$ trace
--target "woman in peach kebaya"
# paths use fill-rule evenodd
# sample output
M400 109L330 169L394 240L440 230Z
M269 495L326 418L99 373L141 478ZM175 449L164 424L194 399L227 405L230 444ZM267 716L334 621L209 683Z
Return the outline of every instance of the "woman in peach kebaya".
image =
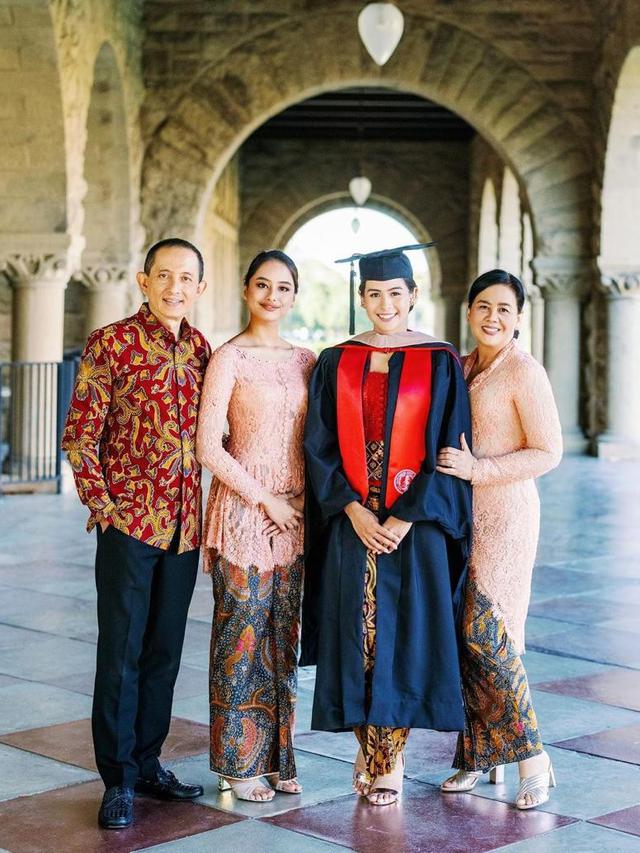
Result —
M516 340L525 300L525 289L518 278L503 270L493 270L480 276L469 289L467 318L478 347L464 359L463 367L471 400L473 454L464 440L461 449L446 447L438 455L438 470L473 484L473 541L465 600L461 662L466 718L465 732L459 737L454 766L459 771L441 784L442 792L471 791L484 771L492 770L492 781L499 780L503 764L519 762L520 785L515 806L526 810L546 803L555 779L549 756L544 751L521 657L524 650L524 629L539 531L540 507L534 479L558 465L562 451L561 427L549 380L542 365L518 348Z
M309 350L294 346L279 336L279 325L293 305L298 289L298 272L291 258L278 250L262 252L251 262L244 280L244 294L250 319L245 331L221 346L212 356L205 379L198 424L197 457L214 475L206 513L203 543L206 571L212 575L214 600L210 661L211 769L227 781L238 798L258 802L272 800L275 790L297 795L302 789L296 780L293 734L302 576L304 464L302 442L307 403L307 386L316 356ZM229 438L222 444L226 421L229 427ZM260 780L269 777L269 787Z

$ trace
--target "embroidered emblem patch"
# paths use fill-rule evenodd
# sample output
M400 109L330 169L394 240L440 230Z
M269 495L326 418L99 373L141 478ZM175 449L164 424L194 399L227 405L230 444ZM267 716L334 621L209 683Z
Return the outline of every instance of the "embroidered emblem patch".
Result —
M416 472L410 469L403 469L396 474L394 478L394 487L398 493L402 494L408 490L410 484L416 475Z

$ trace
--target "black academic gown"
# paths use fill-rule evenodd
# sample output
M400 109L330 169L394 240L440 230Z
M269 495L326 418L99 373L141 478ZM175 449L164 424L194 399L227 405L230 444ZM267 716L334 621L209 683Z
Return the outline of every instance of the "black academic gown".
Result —
M414 523L396 552L377 556L377 582L376 655L370 709L366 713L363 653L363 605L366 552L343 509L349 502L362 499L345 478L338 440L336 407L337 369L343 350L338 347L322 351L311 379L304 444L307 468L306 566L302 622L302 665L318 664L311 726L315 730L342 731L361 724L455 731L464 728L457 639L472 526L471 486L467 481L435 472L437 450L445 446L458 446L462 431L470 443L471 423L467 388L454 350L438 349L442 344L417 344L432 348L431 404L426 427L426 459L407 490L387 510L382 493L380 521L391 515ZM391 426L399 390L403 353L395 353L390 358L383 485L386 481Z

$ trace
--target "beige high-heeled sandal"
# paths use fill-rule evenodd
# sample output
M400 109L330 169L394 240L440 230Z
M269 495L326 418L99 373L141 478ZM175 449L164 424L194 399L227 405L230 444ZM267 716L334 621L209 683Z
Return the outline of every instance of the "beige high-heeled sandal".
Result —
M256 803L270 802L275 797L275 791L261 782L260 777L246 780L232 780L219 777L218 789L223 791L222 784L222 780L227 787L224 790L230 789L237 798L237 799ZM256 798L254 794L258 791L268 792L269 796Z
M455 793L472 791L483 774L483 771L469 771L459 770L440 784L440 790L445 793ZM489 782L495 784L502 784L504 781L504 765L499 765L489 770Z
M354 764L352 785L355 792L362 796L366 796L369 792L373 780L367 770L363 752L361 748L359 748ZM362 791L356 786L361 785Z
M371 786L369 792L366 796L369 803L374 806L383 806L395 803L398 799L402 792L405 763L404 756L402 752L396 759L395 767L391 773L376 777ZM380 794L386 793L391 794L390 798L381 802L373 798Z
M556 779L552 764L550 757L547 769L541 773L527 777L521 778L518 791L515 802L516 807L520 810L526 810L535 808L546 803L549 799L549 789L556 786ZM535 797L535 801L531 803L519 803L528 794Z

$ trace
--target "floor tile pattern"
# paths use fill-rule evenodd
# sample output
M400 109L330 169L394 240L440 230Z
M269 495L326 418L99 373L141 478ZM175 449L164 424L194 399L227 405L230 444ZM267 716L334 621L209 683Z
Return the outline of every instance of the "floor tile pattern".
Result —
M640 505L636 495L640 464L618 465L586 458L570 458L540 483L543 521L528 624L526 665L545 744L557 770L558 786L543 809L522 813L513 808L518 769L509 766L504 784L495 786L483 778L471 794L441 795L437 786L450 768L456 734L412 731L407 745L405 790L400 804L375 809L351 792L352 761L356 750L353 735L310 731L314 668L300 670L296 747L302 796L278 794L269 805L238 802L230 792L218 792L216 777L208 770L208 715L207 676L212 599L209 577L199 576L189 615L181 672L176 685L172 728L162 758L184 780L203 783L206 794L196 803L163 803L137 796L135 826L123 832L102 832L95 823L103 787L95 772L89 722L95 655L94 537L83 533L87 514L73 495L0 497L0 791L0 853L151 850L184 853L219 850L229 853L333 853L349 849L361 853L478 853L501 850L516 853L579 853L640 851L640 622L636 615L640 598Z

